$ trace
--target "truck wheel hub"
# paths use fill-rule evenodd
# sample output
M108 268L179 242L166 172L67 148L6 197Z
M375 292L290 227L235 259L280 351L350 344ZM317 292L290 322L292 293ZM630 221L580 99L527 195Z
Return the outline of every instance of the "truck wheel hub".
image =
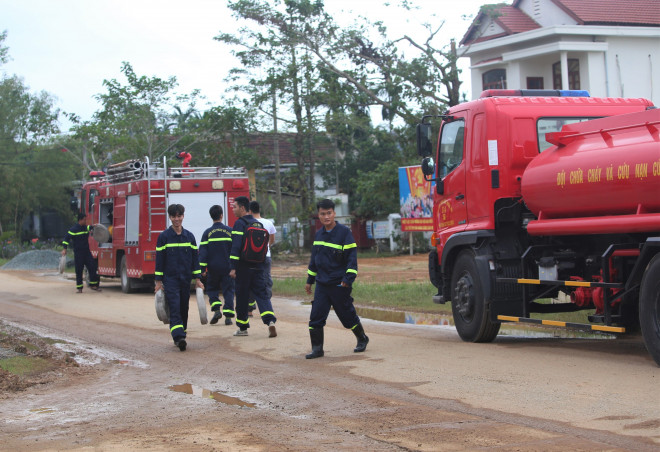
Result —
M459 279L456 286L456 305L461 316L466 317L471 317L474 305L474 289L473 283L468 274Z

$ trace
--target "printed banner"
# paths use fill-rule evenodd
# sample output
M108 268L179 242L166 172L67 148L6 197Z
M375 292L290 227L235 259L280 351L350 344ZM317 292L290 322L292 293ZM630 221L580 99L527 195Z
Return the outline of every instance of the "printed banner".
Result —
M433 231L433 222L432 218L433 210L433 199L432 192L436 182L430 182L425 180L420 166L399 167L399 184L401 213L401 231Z

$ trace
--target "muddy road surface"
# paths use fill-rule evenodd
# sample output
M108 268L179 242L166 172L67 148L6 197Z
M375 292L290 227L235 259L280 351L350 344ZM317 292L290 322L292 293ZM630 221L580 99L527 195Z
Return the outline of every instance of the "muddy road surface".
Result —
M54 273L0 272L0 316L4 322L64 341L63 347L82 364L74 373L63 370L60 378L22 390L0 393L0 450L15 451L59 450L242 451L417 451L508 450L527 451L604 450L657 451L660 447L660 370L647 354L640 339L545 339L500 337L491 344L464 344L452 328L397 324L364 320L365 329L371 340L365 353L354 354L355 339L331 313L325 332L325 358L305 360L310 348L307 323L310 307L297 300L274 298L278 336L269 339L267 328L254 317L247 337L232 337L235 326L201 324L192 297L188 333L188 351L180 352L172 343L167 326L157 320L152 293L123 294L118 283L106 283L101 293L74 294L74 283Z

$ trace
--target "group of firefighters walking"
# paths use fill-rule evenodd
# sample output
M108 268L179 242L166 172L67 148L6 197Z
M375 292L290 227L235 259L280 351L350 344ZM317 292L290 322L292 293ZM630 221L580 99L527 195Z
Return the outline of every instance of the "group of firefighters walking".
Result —
M182 226L186 207L180 204L171 204L167 210L171 226L159 234L156 249L155 292L163 289L169 309L170 332L175 345L183 352L187 348L186 335L190 294L190 282L194 277L196 287L204 289L201 277L206 275L206 290L213 315L210 323L215 324L225 315L225 325L231 325L234 317L238 328L233 336L248 336L250 310L257 304L262 322L268 327L269 337L277 337L276 320L271 301L270 249L265 261L253 262L243 257L241 251L248 229L253 226L266 229L269 233L268 248L274 241L275 229L271 222L259 216L259 204L243 196L234 198L232 207L237 220L231 228L223 223L223 208L216 204L208 210L214 224L205 230L198 248L194 235ZM357 275L357 246L349 228L335 221L335 205L331 199L323 199L316 204L321 227L314 237L305 290L308 294L312 293L312 285L316 283L309 323L309 328L312 350L305 358L310 359L324 356L323 346L324 338L323 329L332 306L344 328L352 330L358 340L354 352L364 352L369 342L353 304L352 285ZM82 275L84 266L88 268L90 289L100 291L98 273L89 249L88 238L90 226L85 224L85 215L79 214L77 223L68 232L62 243L64 256L68 246L73 245L76 268L76 286L79 293L83 290ZM222 290L224 305L219 296ZM236 299L236 306L234 311L234 295Z

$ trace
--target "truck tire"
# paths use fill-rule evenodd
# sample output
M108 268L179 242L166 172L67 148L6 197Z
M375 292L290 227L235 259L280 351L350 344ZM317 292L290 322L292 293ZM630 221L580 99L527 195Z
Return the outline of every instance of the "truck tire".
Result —
M490 319L490 313L484 295L484 289L479 275L474 253L470 249L460 252L453 269L451 283L451 300L454 323L458 333L462 340L468 342L492 342L498 333L500 328L500 323L493 323Z
M120 272L121 288L123 293L131 293L135 292L135 285L132 280L127 273L127 263L126 256L122 256L120 267Z
M649 263L641 281L640 289L639 310L640 327L646 348L656 363L660 366L660 254L657 254Z

